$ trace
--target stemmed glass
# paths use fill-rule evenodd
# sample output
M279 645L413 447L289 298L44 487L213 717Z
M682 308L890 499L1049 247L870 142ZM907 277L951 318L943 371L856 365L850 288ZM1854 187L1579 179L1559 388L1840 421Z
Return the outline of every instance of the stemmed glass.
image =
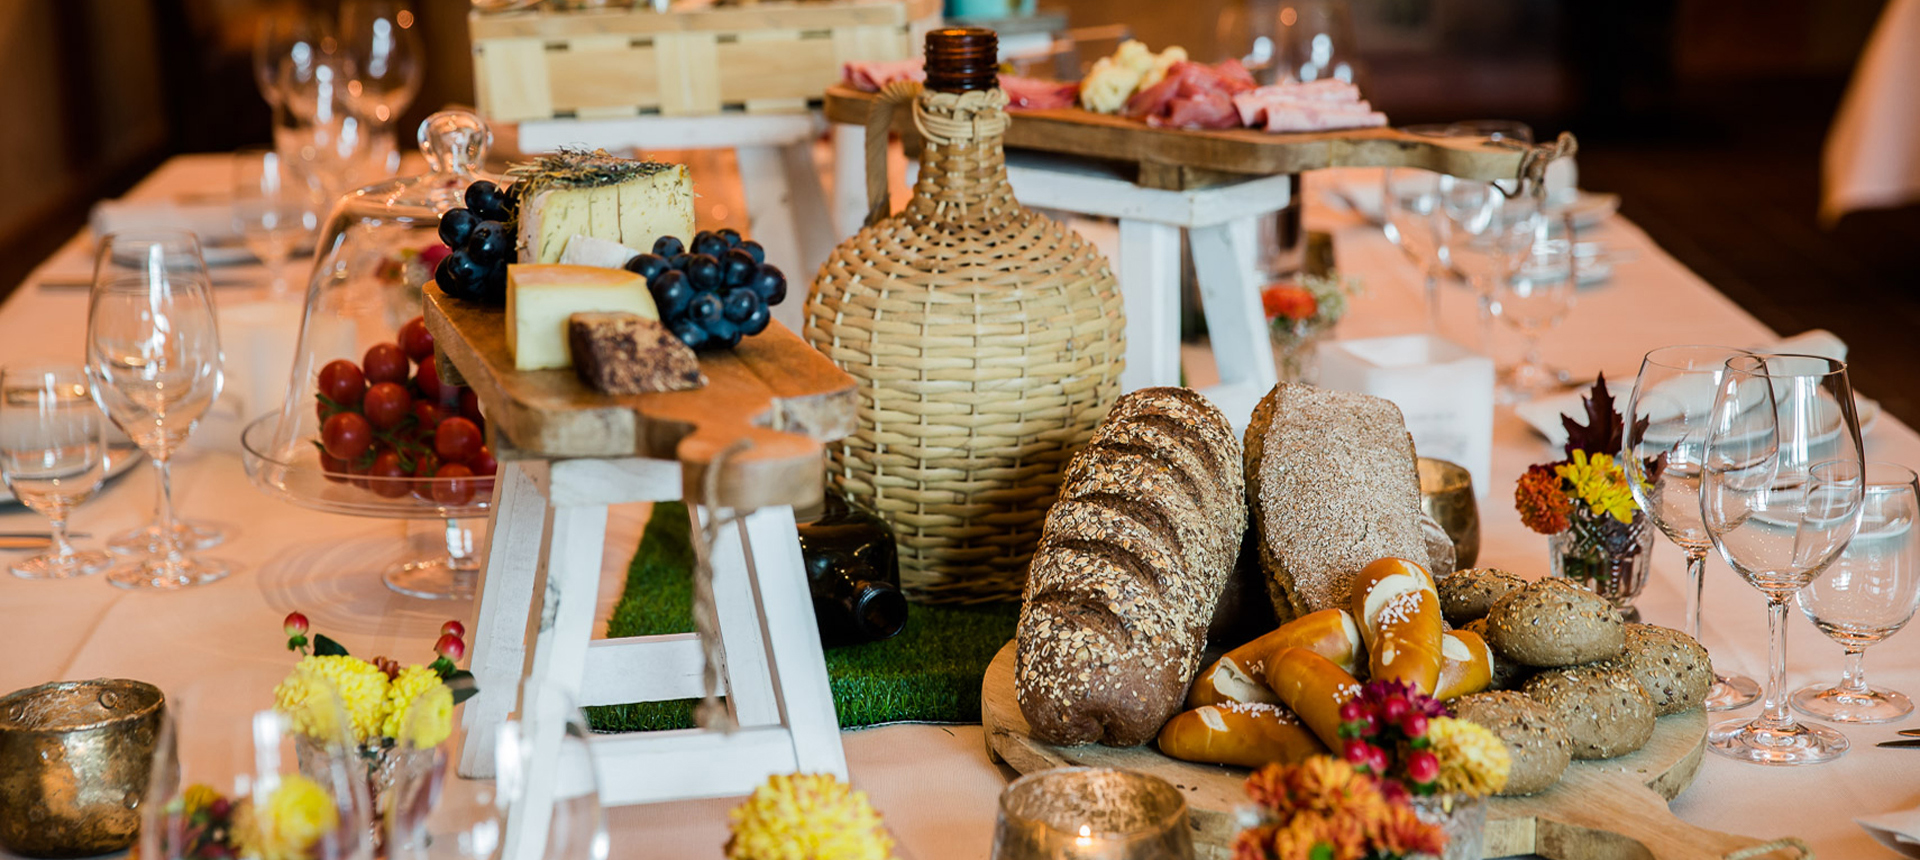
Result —
M1775 765L1819 763L1836 759L1846 752L1850 742L1834 729L1795 722L1785 691L1786 602L1835 562L1856 534L1864 495L1864 465L1852 393L1845 363L1824 357L1774 354L1731 357L1719 383L1707 432L1701 491L1703 522L1716 548L1738 574L1768 598L1771 665L1763 699L1764 713L1750 722L1737 719L1713 726L1707 744L1717 753L1740 760Z
M1512 277L1537 242L1546 238L1546 220L1535 197L1525 188L1511 196L1493 183L1440 177L1439 215L1434 224L1451 266L1468 280L1478 298L1483 351L1492 356L1493 348L1492 322L1495 290Z
M109 545L144 553L144 557L107 574L111 582L122 587L173 589L219 580L229 572L224 563L187 557L195 542L175 516L171 496L170 459L217 397L221 386L221 354L208 276L197 239L190 232L116 233L104 238L96 262L87 326L87 358L94 396L109 417L155 464L159 490L157 518L151 526L117 538Z
M422 50L413 12L404 0L346 0L341 7L339 31L345 55L349 98L358 114L383 127L391 127L417 94L422 76Z
M1913 712L1911 700L1897 691L1868 686L1863 672L1863 651L1900 630L1913 616L1920 601L1920 527L1915 526L1920 510L1920 481L1912 470L1892 463L1868 462L1859 531L1830 569L1798 593L1798 604L1808 620L1846 649L1846 666L1839 684L1813 684L1794 693L1790 702L1799 712L1830 721L1872 723L1893 721Z
M1526 401L1557 386L1560 374L1542 361L1539 344L1541 335L1559 323L1572 308L1577 280L1577 265L1572 243L1563 241L1538 241L1522 258L1514 274L1498 282L1493 297L1492 314L1519 331L1525 340L1523 360L1511 370L1507 378L1509 395L1516 401Z
M50 521L51 545L48 552L10 565L13 575L28 579L60 579L96 573L112 566L112 557L103 551L77 551L68 540L67 520L70 510L93 496L104 483L106 452L103 434L106 419L92 398L84 369L72 365L11 366L0 371L0 476L21 503L45 515Z
M1707 431L1712 415L1714 395L1728 359L1751 354L1743 350L1720 346L1684 345L1654 349L1643 358L1625 414L1624 462L1631 490L1639 507L1686 556L1689 586L1686 590L1688 634L1700 640L1705 561L1713 543L1703 522L1699 497ZM1729 710L1747 705L1759 697L1759 685L1749 677L1724 673L1716 664L1714 683L1704 702L1708 711ZM1656 474L1648 466L1662 456L1661 467Z
M1440 315L1438 289L1441 278L1449 274L1449 266L1436 222L1440 215L1440 173L1415 168L1388 168L1383 171L1382 208L1383 229L1388 238L1404 251L1423 275L1423 295L1428 305L1432 330L1437 333L1440 327ZM1418 125L1405 128L1408 133L1444 138L1449 131L1445 125Z
M269 148L242 149L234 155L233 166L234 222L248 249L271 271L269 298L282 298L290 293L287 271L290 259L303 245L311 246L319 226L320 206L309 188L287 169L280 154Z

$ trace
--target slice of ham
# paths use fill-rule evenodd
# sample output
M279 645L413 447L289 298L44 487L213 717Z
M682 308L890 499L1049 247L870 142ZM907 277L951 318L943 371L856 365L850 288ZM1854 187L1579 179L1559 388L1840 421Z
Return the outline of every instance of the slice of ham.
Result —
M1067 107L1073 105L1079 86L1075 83L1008 75L1001 75L998 82L1009 98L1009 110L1032 110ZM843 65L843 79L849 85L864 92L878 92L894 81L904 80L924 82L925 74L922 57L896 61L849 61Z
M1304 83L1285 83L1243 91L1234 95L1233 102L1242 125L1272 132L1300 132L1385 126L1385 115L1372 110L1369 103L1359 98L1359 89L1350 83L1333 80Z
M1251 89L1253 85L1251 77L1237 61L1230 60L1220 64L1211 65L1186 61L1175 63L1160 82L1135 94L1125 108L1126 115L1157 127L1196 128L1230 128L1241 124L1231 99L1233 94Z
M925 81L924 58L910 58L896 61L849 61L843 64L843 80L854 88L866 92L877 92L896 80Z
M1148 119L1149 124L1159 127L1220 129L1239 127L1240 121L1230 95L1224 92L1207 92L1195 96L1172 99L1166 117L1154 116Z
M1077 83L1002 74L999 78L999 85L1009 98L1009 110L1038 110L1071 107L1077 99L1078 87Z

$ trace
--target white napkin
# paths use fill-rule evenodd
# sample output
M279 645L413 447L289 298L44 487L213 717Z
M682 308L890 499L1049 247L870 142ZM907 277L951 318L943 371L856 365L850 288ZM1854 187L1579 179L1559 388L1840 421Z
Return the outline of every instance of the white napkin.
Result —
M1854 820L1877 841L1889 848L1907 857L1920 858L1920 808L1878 814Z
M90 224L96 237L116 232L161 229L187 230L199 235L203 244L233 244L239 241L232 202L228 200L197 200L108 200L97 203L91 213Z
M1560 394L1534 400L1515 407L1515 414L1548 440L1556 448L1566 443L1566 432L1561 421L1562 414L1583 415L1581 401L1588 389L1583 387ZM1839 337L1823 329L1815 329L1753 348L1761 352L1805 354L1845 360L1848 347ZM1670 394L1674 402L1686 402L1694 398L1713 396L1711 381L1702 380L1700 390L1676 390ZM1624 409L1626 399L1631 391L1633 379L1609 379L1609 389L1619 402L1618 408ZM1856 393L1856 404L1862 429L1868 425L1870 415L1878 416L1878 405Z

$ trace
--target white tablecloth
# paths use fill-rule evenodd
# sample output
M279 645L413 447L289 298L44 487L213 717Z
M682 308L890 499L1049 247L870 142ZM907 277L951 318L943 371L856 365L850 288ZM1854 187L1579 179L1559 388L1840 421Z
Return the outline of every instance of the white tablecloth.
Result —
M224 582L176 594L119 591L98 578L35 583L0 575L0 692L62 678L133 677L156 683L183 704L204 701L242 676L268 683L290 663L278 627L282 614L298 608L358 653L424 659L444 618L472 618L472 608L399 597L381 585L376 571L400 552L402 524L316 513L267 498L250 487L237 457L215 447L188 452L176 468L176 501L186 514L222 523L234 536L211 554L233 561L238 571ZM1852 816L1920 804L1919 753L1874 749L1871 743L1892 737L1896 726L1845 729L1857 746L1842 762L1815 768L1765 769L1708 756L1696 783L1672 807L1693 824L1757 837L1802 836L1827 858L1891 856L1850 823ZM1590 235L1639 257L1621 265L1611 283L1583 291L1574 315L1546 344L1547 359L1578 370L1605 370L1624 398L1643 351L1672 343L1760 343L1772 334L1664 253L1636 228L1617 217ZM985 758L980 727L901 726L849 732L844 737L854 782L870 794L911 859L985 858L994 822L995 799L1007 776ZM1313 212L1310 219L1336 231L1338 259L1368 286L1340 333L1352 337L1416 332L1424 319L1415 272L1376 231L1337 214ZM1524 530L1510 504L1510 479L1550 453L1544 443L1504 409L1496 420L1493 474L1500 476L1483 503L1483 562L1537 577L1545 572L1545 539ZM730 800L616 809L612 813L614 857L718 857ZM0 362L81 358L86 293L26 286L0 308ZM1754 675L1765 669L1764 609L1761 597L1716 561L1709 570L1705 640L1720 665ZM73 527L99 537L140 523L151 512L152 480L144 471L117 484L74 514ZM1652 622L1681 625L1681 556L1663 541L1656 550L1654 578L1639 605ZM1795 686L1838 677L1840 650L1795 616L1789 678ZM135 192L149 197L222 187L226 180L222 162L192 157L172 160ZM616 597L645 512L617 509L608 533L600 618ZM1869 653L1868 666L1876 682L1920 693L1920 660L1911 656L1910 631ZM1920 437L1888 417L1868 437L1869 456L1920 464ZM1473 315L1463 292L1448 292L1448 332L1471 343ZM85 248L78 239L45 267L50 271L85 271ZM0 531L43 528L35 514L0 514ZM424 552L438 537L431 523L413 526L411 540Z

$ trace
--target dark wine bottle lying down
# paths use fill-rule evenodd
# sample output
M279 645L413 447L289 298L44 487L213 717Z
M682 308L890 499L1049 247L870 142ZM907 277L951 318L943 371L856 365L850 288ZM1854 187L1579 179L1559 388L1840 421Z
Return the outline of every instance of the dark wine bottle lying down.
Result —
M896 636L905 626L909 606L901 590L896 542L888 525L874 513L853 505L837 493L829 489L817 517L798 522L799 540L823 645L844 645L880 641Z

